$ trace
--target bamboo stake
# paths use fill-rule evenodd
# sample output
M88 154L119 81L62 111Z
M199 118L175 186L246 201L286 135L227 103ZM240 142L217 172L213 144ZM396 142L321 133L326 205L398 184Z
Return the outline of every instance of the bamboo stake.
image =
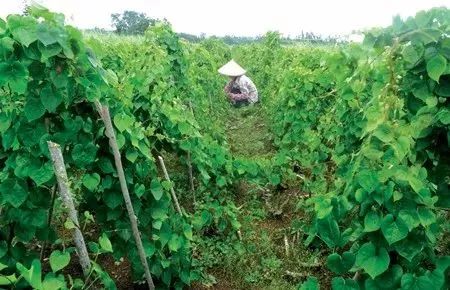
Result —
M287 270L285 272L286 275L296 279L308 277L310 275L307 273L303 273L295 272Z
M289 257L289 245L287 236L285 233L284 237L285 251L286 256Z
M180 215L182 215L182 212L176 195L174 190L173 186L171 186L170 191L171 191L172 199L173 199L176 206L177 210ZM158 156L159 162L161 166L166 180L170 183L171 182L166 168L164 162L163 158L160 156Z
M240 241L242 241L242 234L240 228L238 231L237 229L237 234Z
M189 108L191 112L191 113L195 118L193 107L192 102L190 99L188 102Z
M298 266L306 268L317 268L322 266L324 265L322 265L317 262L311 263L300 262L296 264L298 265Z
M154 290L155 288L150 272L143 246L140 233L138 228L137 219L132 205L131 200L126 182L125 176L121 159L121 155L118 147L116 138L114 130L112 124L109 109L107 106L104 106L97 102L96 101L96 106L99 113L105 125L106 132L105 133L109 140L109 144L113 152L116 167L119 179L121 190L124 198L132 229L138 252L142 265L144 269L146 279L150 290Z
M61 198L66 208L67 208L69 217L75 226L73 233L73 238L77 251L79 257L79 261L82 268L83 272L86 277L89 275L91 264L84 239L79 227L78 214L73 202L72 196L69 185L67 174L61 149L59 145L50 141L47 142L54 168L54 170L57 180L59 189L58 191Z

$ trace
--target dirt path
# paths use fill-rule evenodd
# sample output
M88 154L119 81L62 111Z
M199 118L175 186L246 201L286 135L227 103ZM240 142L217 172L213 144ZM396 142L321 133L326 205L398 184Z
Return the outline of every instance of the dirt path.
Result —
M322 281L329 280L328 271L321 267L305 267L304 265L324 264L324 259L318 252L306 248L302 242L302 236L298 233L293 232L292 224L301 219L301 214L296 210L300 192L300 186L296 185L292 188L282 189L270 188L263 184L259 184L254 180L243 180L237 185L233 202L240 210L241 240L230 240L218 242L214 247L226 248L226 255L220 254L220 262L214 267L207 270L208 274L212 275L215 281L210 288L194 284L194 289L297 289L299 282L314 274ZM277 152L273 145L273 135L270 130L270 122L262 106L258 105L235 109L231 107L227 114L227 118L224 122L227 139L233 156L237 159L253 162L264 162L266 165ZM240 250L230 249L240 247Z
M288 236L294 209L294 205L288 205L285 212L275 215L270 207L270 203L278 201L273 192L269 192L251 180L241 181L237 189L235 203L241 210L242 219L241 224L242 244L246 252L234 257L230 257L230 261L236 261L234 264L218 268L212 269L210 273L216 277L217 283L210 289L296 289L297 281L285 277L286 267L290 267L293 263L291 257L286 257L284 237ZM273 137L264 109L260 105L237 108L230 108L225 122L227 139L234 158L257 162L270 160L276 152L273 146Z

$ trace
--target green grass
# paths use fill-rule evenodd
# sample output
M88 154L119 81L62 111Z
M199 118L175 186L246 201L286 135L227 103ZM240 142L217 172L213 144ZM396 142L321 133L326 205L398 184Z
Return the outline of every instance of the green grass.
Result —
M274 153L274 149L272 143L272 134L271 134L268 122L264 113L264 109L258 104L256 105L238 108L230 108L229 112L225 121L227 130L227 138L232 152L235 157L252 159L257 158L270 158Z

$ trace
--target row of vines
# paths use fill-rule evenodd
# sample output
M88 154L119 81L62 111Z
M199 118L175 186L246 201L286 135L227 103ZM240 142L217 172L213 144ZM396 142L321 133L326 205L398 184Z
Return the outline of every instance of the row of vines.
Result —
M261 79L260 84L268 86L263 91L269 99L266 103L266 110L272 119L278 152L276 157L280 163L289 164L295 176L302 179L302 189L313 197L298 206L311 213L312 219L292 229L304 233L306 246L330 248L326 265L337 277L332 282L333 289L446 289L449 284L448 275L450 263L448 253L450 162L450 103L450 10L443 8L437 8L404 20L396 17L392 26L367 32L362 45L345 45L333 48L323 47L283 48L278 44L276 34L268 34L265 50L256 50L254 45L236 48L237 58ZM310 278L301 289L316 289L318 280ZM269 57L263 57L269 51L275 53ZM262 65L265 73L257 74Z
M126 178L150 270L158 288L182 288L201 276L201 269L192 268L193 242L207 228L213 228L220 232L239 228L235 207L227 202L223 211L217 211L223 201L218 197L232 182L234 168L223 137L205 125L207 120L195 117L193 113L206 114L197 108L211 108L218 95L206 97L214 83L197 84L202 67L212 71L230 54L213 42L193 49L192 54L206 53L201 63L188 70L186 50L168 24L162 22L148 30L145 37L128 39L111 36L83 36L77 29L64 25L64 15L51 13L43 7L30 6L27 16L11 15L4 21L0 19L0 84L1 88L0 125L1 140L0 153L0 285L22 289L30 286L36 289L75 289L116 288L115 282L101 266L102 256L110 255L117 261L127 260L133 269L133 281L143 281L143 270L133 238L112 153L109 147L104 125L95 107L96 101L106 105L111 112ZM198 202L180 215L176 213L170 194L173 184L164 179L156 162L159 155L175 156L185 168L193 168L192 189L185 185L185 196L202 195ZM70 183L81 217L81 225L75 225L68 219L60 200L54 197L57 185L46 141L55 142L61 146ZM87 277L73 277L74 270L65 271L66 266L75 264L75 249L68 234L75 227L80 227L86 235L92 263L91 271ZM222 53L213 55L207 51L208 45ZM198 101L206 100L210 105ZM215 84L221 81L215 77Z

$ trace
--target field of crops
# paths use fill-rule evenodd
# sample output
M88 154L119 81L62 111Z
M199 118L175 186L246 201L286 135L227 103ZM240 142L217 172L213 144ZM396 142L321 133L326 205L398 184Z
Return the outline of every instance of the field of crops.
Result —
M363 43L344 43L332 45L281 45L279 33L269 32L260 43L229 46L214 38L192 43L179 39L166 21L149 27L144 36L85 33L64 24L64 16L33 5L26 15L11 15L0 21L0 289L303 289L378 289L445 290L450 286L450 9L436 8L407 19L395 18L389 28L367 30ZM222 89L228 80L217 73L217 69L232 58L245 67L260 91L261 103L238 109L231 107Z

